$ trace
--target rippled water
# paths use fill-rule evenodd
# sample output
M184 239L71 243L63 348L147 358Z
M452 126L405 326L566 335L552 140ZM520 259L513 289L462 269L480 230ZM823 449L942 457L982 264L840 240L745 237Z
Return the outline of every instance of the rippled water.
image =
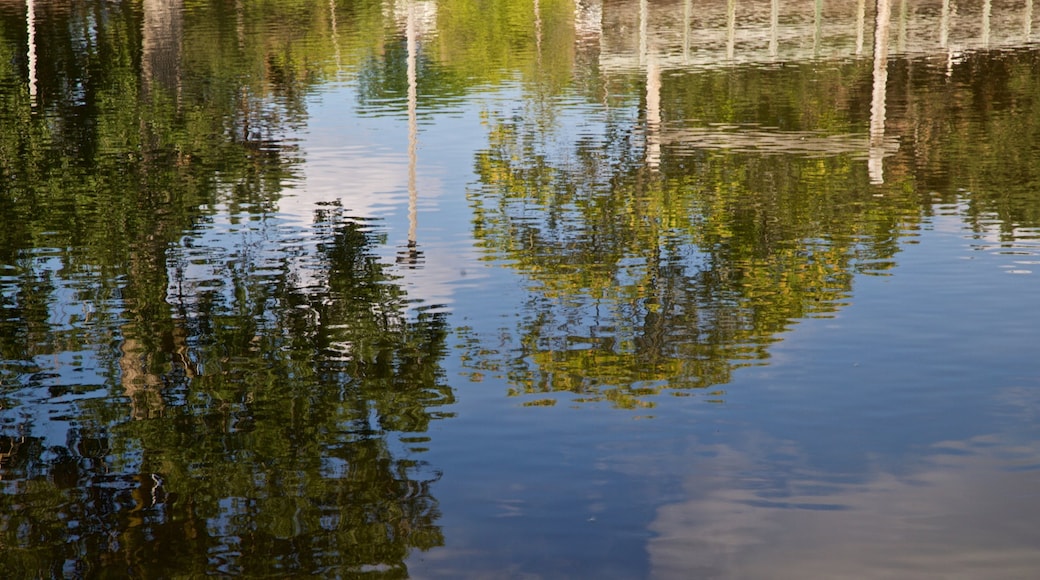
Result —
M234 2L30 0L0 9L0 400L0 572L5 577L124 577L269 576L507 578L1031 578L1040 573L1040 356L1040 147L1040 60L1031 1L851 0L846 2L542 0L491 3L468 0Z

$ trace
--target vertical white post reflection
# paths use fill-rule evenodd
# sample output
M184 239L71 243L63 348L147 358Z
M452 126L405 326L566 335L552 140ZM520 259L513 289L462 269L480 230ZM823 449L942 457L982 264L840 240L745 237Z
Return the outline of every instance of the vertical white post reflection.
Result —
M771 57L776 58L778 55L778 41L779 19L779 0L771 0L770 25L770 32L769 53Z
M733 60L735 55L735 31L736 9L736 0L728 0L727 7L727 60Z
M142 0L141 49L141 68L142 88L145 95L149 94L155 86L175 93L179 104L181 88L181 75L180 66L183 30L183 0Z
M870 154L868 162L868 170L871 182L877 184L884 183L883 168L887 78L887 65L890 12L890 0L876 0L876 14L873 63L873 84L870 129Z
M648 0L640 0L639 5L639 61L640 65L645 65L645 61L647 52L648 41L647 37L648 33Z
M689 59L690 33L692 9L692 0L684 0L684 16L683 20L684 24L683 33L683 59L684 63L688 63Z
M408 217L409 221L408 240L408 262L413 265L418 261L417 244L417 179L416 175L417 155L417 41L415 5L413 0L408 0L406 27L408 103L408 137L409 141L408 152L409 161L408 176L409 200Z
M336 65L336 75L339 76L341 69L341 55L338 34L336 8L335 0L329 0L330 26L331 38L333 42L334 53L334 57Z
M940 21L940 47L948 49L950 16L950 0L943 0Z
M982 43L983 47L988 47L990 40L990 21L992 4L991 0L984 0L982 16Z
M237 45L240 50L244 50L245 42L245 32L244 13L242 5L242 0L235 0L236 34Z
M942 15L940 23L940 39L942 47L947 49L946 75L948 79L952 77L954 58L954 50L949 41L949 30L951 25L952 19L951 0L943 0Z
M28 64L28 89L32 107L36 105L37 85L37 59L35 41L36 32L35 29L35 17L34 0L27 0L26 13L26 19L28 42L28 50L27 54Z
M655 169L659 166L660 152L660 91L661 87L660 70L649 39L649 9L647 0L640 0L639 12L640 24L639 54L640 64L645 67L646 81L646 163L651 169Z
M906 53L907 33L908 9L907 0L900 0L899 26L898 30L897 49L900 53Z
M815 57L819 57L822 31L822 0L815 0L814 7L814 23L813 46L813 53Z
M541 48L542 42L542 23L540 13L540 5L539 0L534 0L533 6L534 10L534 21L536 37L536 56L539 65L541 62L541 56L542 52Z
M660 135L661 119L660 93L661 89L661 72L656 59L653 54L647 55L646 76L647 130L646 141L646 162L649 168L657 169L660 163L661 149L661 139Z
M856 37L856 56L861 55L863 52L865 32L865 19L866 13L865 6L866 4L865 0L858 0L857 4Z
M1024 12L1024 28L1023 26L1024 41L1029 42L1031 36L1031 32L1033 13L1033 0L1026 0Z

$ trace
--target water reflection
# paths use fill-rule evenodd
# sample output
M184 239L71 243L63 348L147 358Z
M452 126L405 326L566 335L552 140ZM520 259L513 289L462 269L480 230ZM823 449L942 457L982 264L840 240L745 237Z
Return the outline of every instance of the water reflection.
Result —
M868 164L872 183L879 184L884 182L883 170L886 100L887 96L889 24L891 17L890 0L877 0L876 9L875 43L873 57L873 88L871 110L870 135L870 158Z
M146 2L141 7L100 2L68 8L51 4L33 22L48 33L31 39L39 55L63 54L38 73L27 101L5 78L3 149L23 154L2 156L4 223L17 224L2 237L0 290L2 475L2 569L43 576L94 576L118 568L136 576L158 571L181 575L313 572L406 576L405 556L443 543L432 486L440 474L420 459L430 421L446 416L455 396L439 370L448 329L444 314L410 301L374 250L386 240L377 223L357 218L333 200L313 210L308 224L289 223L275 210L284 187L292 183L300 161L298 148L287 136L304 117L304 94L324 65L293 56L302 45L296 35L313 21L273 11L246 17L216 5L185 11L180 2ZM268 29L266 35L221 35L227 27ZM263 63L261 77L242 76L251 63Z
M691 499L659 508L651 528L657 535L648 545L653 577L676 578L686 575L763 578L844 577L870 571L870 577L905 577L923 573L952 578L970 578L993 575L1002 578L1029 577L1040 565L1037 531L1011 522L1034 520L1040 508L1033 502L1018 503L1012 509L1005 499L1031 497L1038 478L1020 471L1038 466L1040 451L1035 444L1014 446L993 436L961 441L937 442L911 473L890 473L880 469L864 480L839 478L830 473L818 473L799 464L796 453L777 442L757 446L751 453L726 446L693 445L690 479L684 485ZM776 463L770 455L796 456L789 465ZM790 474L779 481L768 479L775 473Z
M517 395L573 391L582 401L606 398L624 406L637 406L667 387L705 387L728 382L733 368L768 358L768 346L797 319L828 314L847 303L854 273L879 274L892 267L900 238L917 228L930 209L911 183L942 178L949 169L920 168L920 159L949 157L948 131L922 135L919 128L950 114L950 109L924 111L924 103L946 94L948 106L970 99L972 81L952 85L937 76L931 60L900 61L899 79L890 82L890 21L897 18L900 35L923 24L903 8L893 17L888 0L879 0L874 7L874 49L871 61L839 61L826 66L698 70L674 60L675 21L656 20L649 4L604 6L603 26L588 28L601 37L599 65L620 78L640 76L646 90L637 118L615 111L604 117L599 130L574 132L581 120L559 118L553 127L528 108L507 106L493 112L487 149L476 156L481 185L471 193L476 239L530 280L532 296L521 325L507 331L517 347L490 351L478 337L465 338L475 348L468 360L478 372L505 372ZM1035 58L1030 52L1014 57L970 54L965 62L1008 63ZM899 43L898 52L930 49L928 43ZM891 159L892 187L886 187L884 159ZM810 74L813 88L791 89ZM724 21L733 29L732 5ZM916 90L929 93L929 99L914 98ZM637 39L616 36L628 29ZM958 123L973 122L954 113Z
M31 101L35 103L37 88L36 70L37 66L36 46L35 5L34 0L26 0L26 9L27 49L28 86L28 90Z
M142 89L146 96L153 83L158 83L168 91L177 93L181 83L180 73L183 0L145 0L142 6L143 18L141 34L142 54Z
M692 168L662 163L665 179L643 172L643 161L610 150L609 139L586 143L569 157L586 160L580 168L552 167L537 151L517 152L517 143L528 141L524 126L505 121L496 131L496 147L482 154L479 166L488 186L475 198L478 238L530 278L534 295L519 329L517 359L501 363L522 393L571 390L593 400L602 396L633 405L632 396L657 394L663 387L703 387L728 382L733 368L768 358L766 347L795 319L830 313L848 298L853 272L878 272L887 267L897 248L893 241L916 217L873 198L865 179L838 162L761 158L730 154L701 156ZM834 190L798 178L814 170L829 172ZM803 221L810 207L832 207L828 220ZM518 166L517 158L539 163ZM606 161L615 152L620 162Z
M99 575L117 567L136 575L469 575L722 576L959 570L980 563L1014 574L1037 565L1028 489L1036 482L1033 274L1040 226L1032 5L1005 0L866 2L540 0L475 4L471 0L282 3L147 1L62 3L0 4L0 46L9 62L0 71L0 459L0 566L43 576Z
M815 0L779 2L760 0L734 0L723 3L710 3L693 10L675 0L646 5L604 0L596 3L604 15L604 26L599 29L602 65L609 70L633 70L643 61L637 48L653 45L662 57L665 68L732 66L736 64L764 64L810 60L822 58L831 59L862 55L878 11L874 1L826 3ZM982 48L995 48L1019 46L1032 41L1032 2L998 1L996 11L991 0L958 3L954 9L947 0L918 0L899 3L894 31L896 53L918 55L945 53L952 44L958 52Z
M417 9L413 2L408 2L407 9L406 33L407 39L408 119L408 189L409 193L408 212L409 227L408 232L407 248L399 260L414 266L420 263L422 253L418 250L417 233L417 225L418 217L417 212L418 196L416 171L418 139L417 114Z

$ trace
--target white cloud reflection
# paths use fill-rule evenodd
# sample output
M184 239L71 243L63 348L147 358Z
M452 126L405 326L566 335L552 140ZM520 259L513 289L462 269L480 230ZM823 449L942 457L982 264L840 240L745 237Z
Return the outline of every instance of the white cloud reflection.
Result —
M1021 447L1009 446L994 437L935 445L911 474L894 474L879 470L864 481L843 480L787 466L773 470L765 455L775 455L776 449L746 453L725 445L715 448L711 458L696 460L685 486L691 500L660 507L650 528L657 536L647 545L653 578L766 578L770 579L843 578L1036 578L1040 568L1040 442ZM779 484L769 478L776 470L791 474L791 478Z
M387 247L379 251L386 263L394 262L398 254L405 250L412 227L418 232L417 246L423 257L418 267L401 267L402 283L410 297L429 304L448 305L461 285L474 283L483 276L484 267L468 236L453 239L438 231L436 235L424 235L442 224L445 201L444 186L436 171L420 167L415 185L417 202L415 215L409 215L409 159L407 155L369 144L336 143L335 137L325 134L310 137L310 142L303 143L307 158L303 182L283 196L279 203L280 216L289 221L305 227L313 223L315 211L332 201L341 205L349 217L378 220L377 227L387 233Z

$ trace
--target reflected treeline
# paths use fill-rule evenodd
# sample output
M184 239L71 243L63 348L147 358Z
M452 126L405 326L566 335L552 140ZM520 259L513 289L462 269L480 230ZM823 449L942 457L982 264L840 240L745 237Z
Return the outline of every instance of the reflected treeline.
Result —
M610 400L621 406L649 405L643 398L669 388L709 387L729 382L733 368L767 358L768 349L794 321L809 316L826 316L848 301L856 274L878 274L893 266L901 243L933 213L933 203L965 202L979 231L998 220L1011 238L1016 228L1037 227L1036 148L1027 147L1039 126L1035 49L967 52L952 67L945 56L888 60L886 133L894 140L882 182L866 161L876 78L870 58L832 63L665 72L634 115L610 112L602 129L566 136L565 124L546 125L524 105L490 114L488 147L475 159L480 182L471 193L476 236L494 257L506 260L531 281L531 301L518 328L503 330L514 337L515 349L495 351L471 336L467 362L476 370L501 373L533 404L551 403L537 394L570 390L578 400ZM845 144L845 135L858 135L856 147Z
M926 60L898 61L889 77L894 83L897 111L892 117L904 144L891 169L904 186L925 194L942 195L937 201L948 203L963 201L966 207L965 222L981 233L987 225L999 227L1008 242L1016 239L1016 229L1040 227L1040 150L1031 145L1040 137L1040 87L1034 74L1040 64L1040 52L1033 47L1010 51L975 52L965 55L952 69L939 62ZM950 192L961 192L960 201Z
M356 72L362 113L384 114L403 111L408 89L406 63L408 24L410 17L419 48L417 55L417 91L419 108L424 114L460 105L467 94L487 87L518 80L527 81L543 90L557 93L573 79L575 54L574 5L568 0L538 0L530 2L481 3L470 0L398 0L385 3L381 19L372 23L385 31L385 39L357 48Z
M3 67L3 129L0 133L0 168L5 180L4 202L30 208L17 221L21 243L85 249L93 262L118 263L114 258L147 234L161 246L192 223L194 208L211 203L217 195L256 204L276 200L281 181L291 175L295 154L292 146L279 140L287 127L302 122L302 92L310 74L301 62L279 58L293 46L294 37L245 37L241 46L234 43L235 21L230 10L215 9L216 14L197 14L185 24L182 3L172 0L137 3L87 2L79 3L35 2L35 94L24 89L24 14L3 13L5 37L3 45L15 66ZM204 40L191 37L202 27L208 34ZM46 241L37 239L36 232L46 232Z
M875 198L863 165L845 155L819 159L706 150L672 156L665 147L660 168L650 169L638 139L638 123L613 123L602 137L584 140L558 158L540 151L531 127L511 116L493 124L490 147L477 158L482 188L472 193L477 237L494 255L508 260L532 281L532 298L518 332L519 351L472 354L474 366L503 370L521 393L573 391L583 400L608 399L621 406L642 405L641 396L659 393L664 388L705 387L727 383L734 368L768 358L767 346L796 319L831 313L847 299L855 272L876 273L890 267L901 233L921 219L911 200Z
M385 241L374 227L332 204L318 211L311 229L284 231L272 211L287 182L295 177L300 155L284 135L305 121L305 96L336 70L333 55L352 46L332 33L337 8L327 3L182 2L175 0L64 3L39 1L1 8L0 139L0 398L0 573L46 577L238 574L256 575L310 573L407 577L406 554L443 543L431 486L439 474L417 459L429 424L453 398L439 370L448 328L443 314L411 304L374 249ZM338 35L351 35L366 22L363 16L339 22Z
M770 51L771 12L718 5L701 16L675 1L675 19L645 3L539 0L516 2L109 1L0 3L0 269L0 570L43 576L143 575L156 568L172 575L302 573L404 577L407 552L442 544L432 468L418 460L431 422L446 415L454 397L440 370L449 328L443 314L411 303L375 249L386 242L375 227L333 203L320 208L310 228L291 229L273 212L285 186L298 176L300 154L285 136L306 122L306 97L336 75L352 75L364 113L409 113L413 174L417 114L519 78L521 103L487 113L490 141L476 156L478 183L470 193L475 237L493 258L507 262L529 281L531 299L507 334L516 348L497 351L479 336L465 336L464 365L504 375L519 394L574 392L577 398L631 407L649 404L650 395L726 384L737 367L766 360L769 346L800 318L830 315L848 301L856 275L883 273L894 264L902 238L928 218L934 200L963 202L980 229L996 220L1011 238L1019 227L1040 227L1037 133L1040 122L1036 50L978 51L975 36L952 27L938 58L894 48L881 91L866 40L870 11L843 7L866 32L842 25L843 60L794 63L775 58L817 17L816 2L791 23L776 13L777 51ZM667 48L697 49L679 13L719 33L745 15L770 24L754 35L769 66L684 69ZM883 180L874 179L867 166L873 100L883 107ZM893 17L894 43L911 42L914 29L901 2ZM713 46L737 55L742 47L736 32ZM971 50L952 51L958 33Z
M443 314L423 310L409 317L406 298L371 250L379 239L366 224L352 219L334 205L316 215L316 254L306 257L296 248L247 256L237 249L222 257L218 248L204 251L216 269L190 276L191 263L201 255L189 244L171 253L173 315L157 322L138 310L136 323L168 328L154 343L145 338L125 340L119 349L121 372L98 377L109 382L109 397L79 401L62 445L46 445L46 426L8 413L3 462L4 499L0 511L5 549L1 562L10 569L57 575L121 569L136 576L157 568L175 574L305 572L324 570L348 575L365 571L388 577L406 577L403 561L411 549L427 549L443 543L430 486L440 475L410 455L421 448L430 421L446 415L439 408L454 401L439 366L448 329ZM61 367L50 378L24 374L22 384L9 391L14 410L39 387L54 382L49 395L61 395ZM46 412L50 401L28 401Z

